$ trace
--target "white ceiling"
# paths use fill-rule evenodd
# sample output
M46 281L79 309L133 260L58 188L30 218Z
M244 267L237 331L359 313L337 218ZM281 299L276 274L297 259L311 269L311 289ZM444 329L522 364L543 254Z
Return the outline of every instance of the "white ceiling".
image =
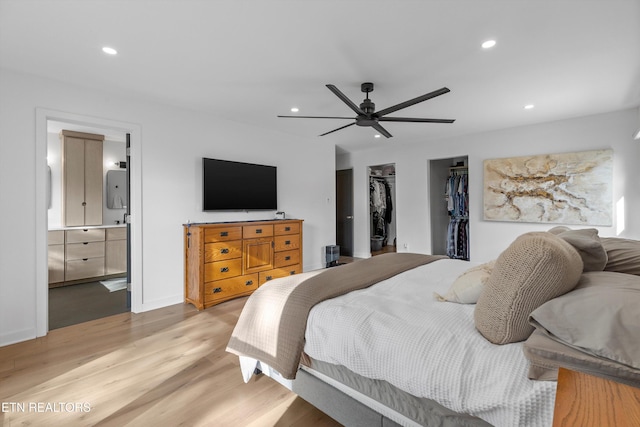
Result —
M291 0L56 0L0 0L0 67L31 73L127 96L141 97L162 103L208 112L231 120L335 145L350 151L396 144L412 143L629 108L640 105L640 0ZM330 119L277 119L297 105L300 115L354 116L353 112L324 86L333 83L358 105L364 97L359 84L368 81L376 83L371 97L379 110L446 86L452 92L397 112L393 116L455 118L455 124L387 123L383 125L395 137L374 139L374 129L354 126L321 138L316 136L349 122ZM107 56L100 49L108 44L120 51L117 56ZM479 46L489 38L498 42L490 51ZM524 104L536 104L533 110L523 110Z

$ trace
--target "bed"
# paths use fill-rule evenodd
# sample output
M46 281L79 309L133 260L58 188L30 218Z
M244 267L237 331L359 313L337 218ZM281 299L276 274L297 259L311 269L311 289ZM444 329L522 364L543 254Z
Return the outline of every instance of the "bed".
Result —
M640 382L640 359L633 349L621 359L610 353L595 352L573 344L546 320L555 309L540 309L568 294L596 288L601 281L609 283L611 274L623 274L620 286L630 292L621 300L632 301L640 295L640 278L633 273L634 254L615 255L625 273L603 271L607 266L607 250L594 231L565 230L524 234L508 247L495 262L484 264L420 254L387 254L325 270L309 272L273 281L257 290L247 302L226 350L238 355L245 382L258 372L268 375L347 426L433 425L450 426L548 426L552 425L558 366L584 367L634 385ZM635 322L636 309L622 322ZM561 301L562 311L568 303Z

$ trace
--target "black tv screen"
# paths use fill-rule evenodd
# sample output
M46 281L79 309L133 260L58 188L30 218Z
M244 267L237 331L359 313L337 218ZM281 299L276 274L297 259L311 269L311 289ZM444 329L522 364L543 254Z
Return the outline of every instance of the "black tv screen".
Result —
M262 165L222 160L203 158L203 211L228 210L277 210L277 168L273 166Z

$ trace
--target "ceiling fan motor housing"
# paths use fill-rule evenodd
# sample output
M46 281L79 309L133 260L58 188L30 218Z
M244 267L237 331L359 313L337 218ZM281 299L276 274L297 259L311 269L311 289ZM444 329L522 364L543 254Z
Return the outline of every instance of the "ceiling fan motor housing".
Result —
M366 99L360 104L360 108L365 114L369 115L374 113L375 109L375 103L368 99Z

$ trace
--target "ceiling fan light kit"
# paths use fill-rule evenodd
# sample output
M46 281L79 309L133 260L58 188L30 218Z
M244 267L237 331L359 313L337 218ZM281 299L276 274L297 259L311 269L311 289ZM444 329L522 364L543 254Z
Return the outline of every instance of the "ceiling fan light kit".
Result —
M376 112L375 105L369 98L369 93L374 90L374 84L370 82L361 83L361 91L365 93L366 97L359 106L353 102L335 86L327 83L326 87L345 103L345 104L358 115L354 117L306 116L287 116L279 115L280 118L310 118L333 119L346 119L355 121L346 125L322 134L319 136L324 136L351 126L355 124L364 127L372 127L382 135L388 138L393 137L386 129L381 126L380 122L403 122L426 123L453 123L455 119L410 118L404 117L388 117L386 115L427 100L450 92L448 88L444 87L435 91L426 94Z

